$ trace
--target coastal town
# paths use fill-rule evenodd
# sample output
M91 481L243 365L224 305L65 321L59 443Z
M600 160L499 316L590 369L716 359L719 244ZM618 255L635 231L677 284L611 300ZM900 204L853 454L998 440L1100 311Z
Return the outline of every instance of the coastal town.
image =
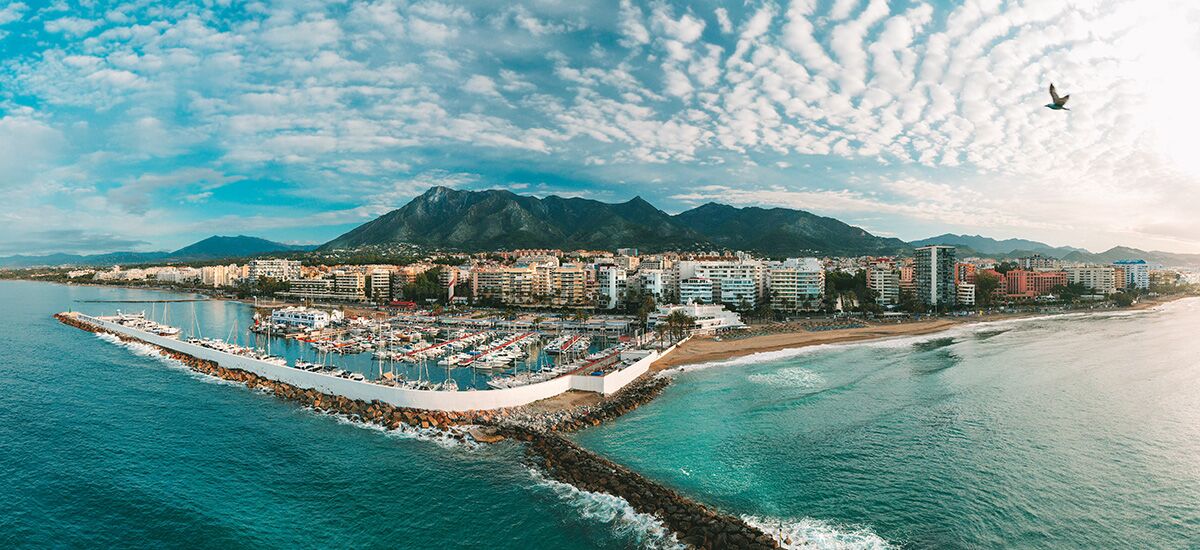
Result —
M1015 258L960 257L952 245L917 246L908 257L822 257L766 258L743 252L669 253L640 254L635 247L612 251L529 249L470 254L437 253L392 264L307 264L299 259L261 258L224 265L167 265L74 269L23 275L81 283L166 286L173 288L247 294L297 303L417 309L430 307L497 308L519 311L560 311L581 314L632 313L643 318L663 304L719 304L742 315L760 319L820 313L888 315L966 311L991 308L1071 303L1127 303L1152 293L1171 292L1200 281L1200 273L1153 264L1137 257L1104 264L1071 262L1037 254Z

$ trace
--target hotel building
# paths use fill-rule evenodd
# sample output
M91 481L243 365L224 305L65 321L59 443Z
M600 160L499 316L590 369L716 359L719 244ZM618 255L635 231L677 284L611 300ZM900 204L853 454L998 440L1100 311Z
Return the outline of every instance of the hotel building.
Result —
M952 246L935 245L916 248L914 252L914 280L916 288L917 299L927 305L935 307L953 307L956 295L954 282L956 258L956 248Z

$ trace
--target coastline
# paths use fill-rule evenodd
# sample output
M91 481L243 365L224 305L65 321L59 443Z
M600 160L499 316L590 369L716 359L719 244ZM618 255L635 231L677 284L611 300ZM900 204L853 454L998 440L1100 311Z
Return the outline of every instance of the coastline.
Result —
M1188 297L1183 295L1154 299L1147 299L1125 308L1072 309L1050 312L1034 312L1004 313L981 316L959 317L939 317L926 320L898 323L874 323L864 327L812 332L804 330L799 330L734 338L694 337L669 354L652 364L649 373L656 373L677 367L730 360L755 354L829 344L839 344L865 342L898 337L927 335L941 332L963 325L1034 317L1097 313L1110 313L1116 311L1141 311Z

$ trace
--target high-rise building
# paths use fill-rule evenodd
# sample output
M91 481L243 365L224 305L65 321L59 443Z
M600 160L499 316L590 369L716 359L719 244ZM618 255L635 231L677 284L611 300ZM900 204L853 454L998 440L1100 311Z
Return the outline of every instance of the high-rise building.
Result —
M741 258L733 260L702 260L680 261L675 264L676 280L680 282L680 298L683 302L684 292L681 283L686 279L697 278L711 280L714 286L714 300L738 306L743 305L754 307L765 292L765 271L763 262ZM722 287L729 290L722 291Z
M710 279L699 277L688 277L680 281L679 286L679 296L681 304L689 304L694 303L709 304L714 303L714 281Z
M1073 284L1080 284L1100 294L1111 294L1116 291L1115 282L1115 271L1113 267L1101 266L1075 266L1066 268L1067 280Z
M261 278L269 278L276 281L287 281L300 278L301 274L301 262L296 260L276 259L256 259L249 261L248 266L249 270L248 277L251 282L256 282Z
M881 259L871 264L866 271L867 287L875 294L877 303L881 305L893 305L899 303L901 272L891 260Z
M956 257L956 248L952 246L935 245L916 248L914 252L914 280L916 288L917 299L927 305L937 307L952 307L956 296L954 280Z
M392 272L383 268L376 268L371 271L367 282L369 289L369 295L372 302L386 302L392 300Z
M608 309L614 309L619 305L626 288L628 275L625 269L615 265L602 265L597 268L597 288L599 299L599 306Z
M1119 286L1125 288L1148 289L1150 284L1150 272L1148 264L1143 260L1121 260L1113 262L1114 267L1120 268L1123 271L1124 279Z
M955 263L955 276L954 280L955 284L974 284L975 281L976 265L969 263L960 263Z
M1060 269L1062 263L1057 259L1039 254L1034 254L1030 256L1019 258L1017 264L1019 268L1030 271L1040 271L1047 270L1051 271Z
M784 261L768 264L766 272L767 285L771 299L771 309L782 311L816 310L820 308L825 286L824 267L817 258L790 258Z

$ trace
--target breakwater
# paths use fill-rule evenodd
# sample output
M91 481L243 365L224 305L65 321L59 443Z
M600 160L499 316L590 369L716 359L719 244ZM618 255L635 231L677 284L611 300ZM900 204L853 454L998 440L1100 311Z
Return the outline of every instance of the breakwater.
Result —
M240 384L324 412L343 415L355 421L377 425L393 430L409 427L442 431L453 438L492 443L511 438L527 443L527 456L533 465L555 479L586 491L607 493L624 499L636 510L659 518L684 543L697 548L778 548L771 536L737 518L701 504L583 448L558 433L574 431L620 416L655 398L669 385L670 379L645 376L594 405L542 416L523 414L520 408L457 412L405 408L378 401L366 401L299 387L243 370L224 367L213 361L196 357L89 323L73 315L59 313L54 316L61 323L90 332L112 335L123 341L148 346L198 372Z
M198 372L245 385L250 388L269 392L277 396L323 412L341 414L358 421L379 425L391 429L397 429L404 425L420 428L444 429L468 425L491 425L507 415L509 411L505 409L461 412L428 410L399 407L384 402L359 400L284 383L243 370L224 367L213 361L198 358L126 335L96 326L69 315L56 314L55 318L67 325L91 332L109 334L127 342L134 342L152 347L164 356L178 361ZM464 432L454 431L452 435L464 436Z
M502 434L528 443L527 454L534 464L556 480L573 485L581 490L611 494L623 498L637 511L658 517L684 543L696 548L711 549L735 548L740 549L766 549L779 547L778 542L768 534L736 517L711 508L684 496L671 489L581 447L560 434L538 431L509 424L500 430Z

